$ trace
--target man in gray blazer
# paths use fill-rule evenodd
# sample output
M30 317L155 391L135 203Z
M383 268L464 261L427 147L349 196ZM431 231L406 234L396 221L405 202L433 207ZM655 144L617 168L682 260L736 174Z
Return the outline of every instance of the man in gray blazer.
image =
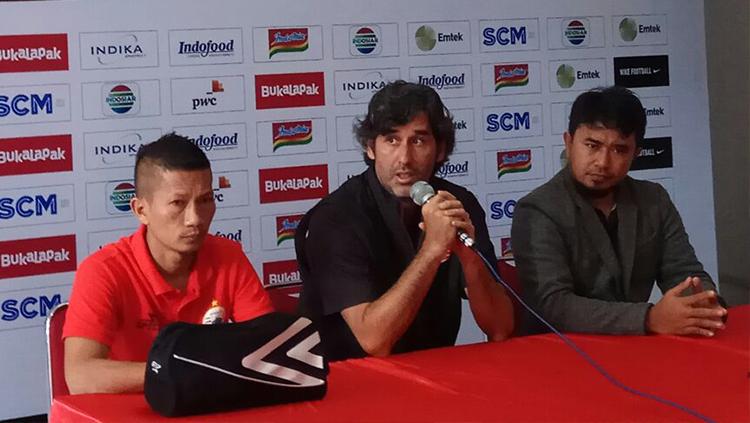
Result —
M582 93L572 105L568 131L564 135L568 164L549 181L520 200L514 212L512 238L515 259L525 298L546 319L561 331L618 334L639 334L650 333L713 336L716 330L723 329L727 311L722 307L713 282L696 257L678 212L666 192L659 184L634 179L626 175L634 158L638 156L645 131L646 117L640 101L631 91L617 86ZM665 296L655 304L647 303L655 281ZM530 316L525 324L527 332L537 332L542 326Z

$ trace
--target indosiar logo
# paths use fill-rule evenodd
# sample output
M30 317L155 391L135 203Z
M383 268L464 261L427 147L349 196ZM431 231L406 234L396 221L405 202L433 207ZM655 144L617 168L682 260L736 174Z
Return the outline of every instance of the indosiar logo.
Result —
M137 88L124 84L118 84L111 88L105 98L105 102L113 114L118 115L126 114L132 111L131 114L135 114L139 111L138 103L139 97L137 92Z
M563 30L564 37L570 45L575 46L582 46L587 44L588 40L588 32L586 22L586 20L582 19L575 19L570 21L569 21Z
M131 209L130 204L130 200L135 197L135 186L129 182L121 182L114 186L114 187L109 195L109 201L116 211L121 212L129 212Z
M30 320L35 318L48 316L50 311L62 302L61 294L54 294L51 298L45 295L35 296L29 296L22 298L10 298L3 301L0 305L0 310L2 310L2 321L11 322L20 318Z
M18 94L11 97L6 95L0 95L0 117L5 117L10 115L19 116L46 114L48 115L53 114L53 97L51 93L47 93L41 94L34 93L30 94Z
M353 31L351 49L351 54L357 56L375 56L379 54L381 50L380 37L380 28L374 25L368 26L360 26L351 28Z

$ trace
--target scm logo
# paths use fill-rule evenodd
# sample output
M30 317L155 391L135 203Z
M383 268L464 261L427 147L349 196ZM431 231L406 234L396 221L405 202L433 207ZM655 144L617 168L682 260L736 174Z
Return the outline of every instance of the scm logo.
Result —
M50 311L62 302L61 294L56 294L50 298L44 295L41 295L37 297L31 296L20 299L8 299L2 302L0 308L2 312L1 320L11 322L20 318L29 319L33 319L39 317L46 317Z
M494 220L500 220L505 218L512 219L514 214L514 210L517 203L516 200L509 200L504 202L500 201L495 201L491 203L490 208L491 213L490 218Z
M42 216L46 212L52 215L58 214L57 194L51 194L47 196L41 195L30 196L26 195L22 196L16 199L9 197L4 197L0 198L0 219L11 219L17 215L21 217L26 218L33 216Z
M34 115L42 113L49 114L53 114L53 100L51 92L43 94L19 94L12 97L4 95L0 95L0 117L5 117L11 114L18 116L24 116L29 114Z
M524 129L531 129L531 118L529 112L520 113L516 112L506 112L499 115L494 113L488 114L486 119L487 123L487 131L492 132L496 132L501 129L505 131Z
M483 44L486 46L493 46L498 44L503 46L521 44L527 44L527 30L526 26L522 26L518 27L514 26L508 27L503 26L495 28L489 27L483 29Z

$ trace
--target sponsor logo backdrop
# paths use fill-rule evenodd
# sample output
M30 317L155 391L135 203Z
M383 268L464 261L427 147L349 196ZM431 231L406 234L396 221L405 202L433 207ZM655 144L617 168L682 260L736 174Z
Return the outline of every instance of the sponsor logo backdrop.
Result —
M647 139L630 175L663 184L677 204L697 252L709 272L716 275L711 177L705 67L702 2L696 0L630 1L624 9L620 1L575 0L558 4L542 1L479 0L460 6L447 0L384 1L376 7L359 0L334 5L319 1L304 3L282 0L259 8L239 0L230 0L220 7L195 0L133 1L121 4L86 1L68 3L0 2L0 14L13 17L0 28L0 347L4 352L0 391L13 393L0 399L0 419L46 412L43 323L52 306L68 299L75 269L86 256L132 232L139 226L128 205L134 193L132 166L139 147L172 130L187 136L212 160L217 213L210 232L240 243L268 289L293 290L300 281L292 242L299 220L320 198L366 168L351 129L375 91L389 81L401 78L435 87L454 116L457 142L454 154L436 173L473 191L483 206L496 254L512 262L509 234L516 202L555 174L566 163L562 138L574 97L588 88L617 83L629 86L641 97L648 117ZM466 310L458 342L475 342L483 339Z

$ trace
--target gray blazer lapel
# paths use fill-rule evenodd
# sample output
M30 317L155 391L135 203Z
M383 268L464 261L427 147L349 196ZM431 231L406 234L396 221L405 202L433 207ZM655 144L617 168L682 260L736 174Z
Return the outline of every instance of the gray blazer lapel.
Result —
M629 184L626 182L621 184L617 199L618 221L618 238L620 258L620 263L622 267L622 284L626 298L629 298L630 285L635 253L636 243L637 221L637 208Z
M621 274L619 262L616 253L613 248L611 241L593 207L591 204L584 200L575 188L571 174L568 171L568 177L565 178L565 186L577 207L582 219L582 223L583 229L592 242L593 247L601 257L605 267L618 283L620 283Z

